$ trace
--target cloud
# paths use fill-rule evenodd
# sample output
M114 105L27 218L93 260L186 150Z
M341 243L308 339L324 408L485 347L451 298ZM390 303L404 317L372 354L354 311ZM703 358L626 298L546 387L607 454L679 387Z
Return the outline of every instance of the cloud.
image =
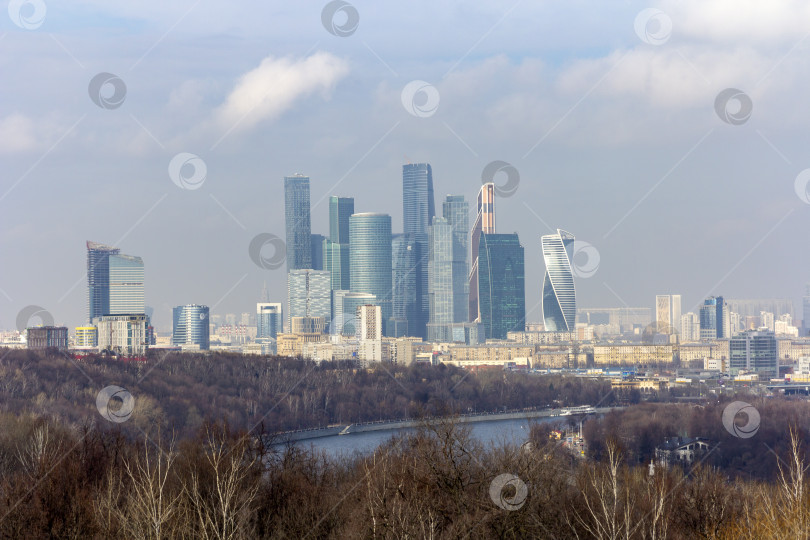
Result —
M349 72L348 64L343 60L328 53L319 52L304 59L266 57L259 66L241 77L222 105L217 108L214 114L216 122L225 130L246 130L262 122L276 118L294 105L297 100L319 91L326 93Z
M29 151L35 149L38 145L34 122L29 117L16 113L0 119L0 153L13 153Z

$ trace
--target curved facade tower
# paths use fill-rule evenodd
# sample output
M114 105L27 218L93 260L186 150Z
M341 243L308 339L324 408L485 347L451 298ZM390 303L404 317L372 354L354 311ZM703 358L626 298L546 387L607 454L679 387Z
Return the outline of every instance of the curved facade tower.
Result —
M564 332L573 332L575 328L576 312L576 296L572 268L573 247L575 236L559 228L556 234L541 236L542 253L546 267L543 285L542 302L545 331Z

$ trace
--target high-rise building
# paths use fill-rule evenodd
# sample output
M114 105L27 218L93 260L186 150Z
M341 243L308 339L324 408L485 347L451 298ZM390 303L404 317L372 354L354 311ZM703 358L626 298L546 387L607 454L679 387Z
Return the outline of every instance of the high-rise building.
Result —
M777 341L773 333L768 331L746 331L731 338L729 345L729 369L733 375L742 369L757 372L767 377L776 377L778 373L778 364Z
M313 270L325 270L324 261L324 244L327 239L324 235L312 233L311 236L311 265Z
M380 213L360 213L350 216L350 288L352 292L374 294L383 316L384 331L388 336L386 325L393 314L392 305L392 256L391 219L389 215Z
M288 272L288 302L287 327L290 328L290 318L295 317L321 317L328 321L331 317L331 277L329 272L306 269L299 269Z
M173 307L173 321L172 344L182 346L198 348L200 350L207 350L210 348L209 333L209 309L207 306L193 304Z
M480 238L478 258L479 264L479 281L478 285L481 322L484 328L485 339L505 339L509 331L525 331L525 304L524 248L519 241L518 234L482 234Z
M282 332L283 322L283 318L282 303L277 303L261 302L257 304L257 339L268 338L276 338L278 334Z
M359 330L359 325L357 321L357 308L364 305L377 305L376 298L374 294L352 292L348 290L336 290L332 292L333 298L333 306L332 323L329 332L335 335L356 336Z
M656 295L656 317L655 324L658 333L667 334L673 334L679 332L681 316L681 295Z
M86 241L87 253L88 300L88 321L92 321L94 318L109 314L110 309L109 302L110 298L109 291L110 282L109 273L109 259L110 255L121 253L119 249L92 241Z
M357 312L359 321L359 336L358 357L365 363L382 361L382 349L383 323L380 305L362 305L357 308Z
M408 324L419 320L421 313L421 306L418 291L418 279L417 262L422 257L421 246L416 242L413 234L394 234L392 238L392 318L388 322L387 332L390 337L401 337L416 334L417 330Z
M349 290L350 284L349 218L354 212L354 198L331 196L329 204L329 216L330 224L329 237L323 244L323 253L324 269L331 272L331 286L333 290Z
M480 322L479 298L478 285L479 281L478 260L480 238L482 234L495 234L495 183L486 183L481 187L477 199L477 211L470 237L470 250L471 256L469 280L469 300L468 304L469 320L473 322Z
M429 259L428 263L429 287L429 329L438 325L447 325L454 322L453 259L453 229L444 217L434 217L429 236ZM428 337L428 341L435 341L437 336L433 336L429 330Z
M574 332L576 322L576 295L573 277L572 265L573 247L575 236L559 228L555 234L541 236L542 251L546 269L543 285L542 303L545 331L564 332Z
M429 315L428 280L427 269L428 239L428 230L435 215L435 210L432 169L428 163L403 164L403 233L412 235L415 242L419 248L419 256L416 260L414 268L416 279L416 288L417 300L419 308L415 319L408 319L408 334L412 336L426 337L426 326Z
M300 174L284 177L285 201L286 258L288 271L296 269L312 269L310 195L310 178Z
M698 317L694 312L689 312L681 316L680 330L681 334L681 341L686 342L694 342L700 340L700 326Z
M713 296L706 299L700 309L700 336L701 340L707 340L730 337L730 321L728 308L722 297L715 297Z
M453 323L460 323L469 321L469 260L470 256L469 249L469 205L463 195L447 195L443 205L443 216L451 227L452 233L452 278L453 300Z

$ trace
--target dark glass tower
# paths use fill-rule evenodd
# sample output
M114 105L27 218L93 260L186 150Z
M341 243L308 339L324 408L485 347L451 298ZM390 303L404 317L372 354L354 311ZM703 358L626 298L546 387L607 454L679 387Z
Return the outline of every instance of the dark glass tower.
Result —
M311 264L313 270L325 270L324 266L325 262L324 257L324 245L326 238L324 235L312 233L311 236Z
M508 331L523 331L525 327L525 294L524 249L520 242L517 234L484 234L480 236L478 256L478 283L480 315L486 338L505 339Z
M88 323L95 318L110 314L110 274L109 257L120 253L120 249L87 240L87 266L88 288Z
M284 177L285 201L286 258L287 264L287 270L312 268L311 251L311 226L310 203L310 178L296 173L296 175Z
M435 215L435 211L432 169L428 163L403 164L403 233L412 235L421 255L417 260L414 270L416 276L417 294L419 305L418 315L415 320L409 320L409 334L414 336L426 337L426 325L429 314L428 279L427 270L428 236L428 230Z
M323 269L331 272L331 290L350 290L350 258L349 235L349 218L354 212L354 198L331 196L329 203L329 237L323 244L323 259L324 265Z

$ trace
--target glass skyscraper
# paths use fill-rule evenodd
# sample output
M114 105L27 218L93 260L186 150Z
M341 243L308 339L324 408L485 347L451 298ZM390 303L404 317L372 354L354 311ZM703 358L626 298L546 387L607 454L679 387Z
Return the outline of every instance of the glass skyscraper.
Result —
M311 225L310 202L310 178L296 173L295 175L284 177L285 201L286 258L288 270L312 268L311 251Z
M730 338L730 323L729 312L723 297L712 297L706 299L700 309L699 315L700 329L700 339Z
M144 281L144 266L142 258L121 254L114 254L109 256L109 311L108 315L129 314L145 314Z
M92 321L94 318L109 314L109 259L110 255L121 253L119 249L96 242L86 241L87 253L88 300L88 321Z
M470 245L471 261L469 279L469 300L468 304L469 318L470 322L480 322L480 312L478 287L479 283L479 267L478 262L480 239L482 234L495 234L495 215L494 211L495 195L495 183L486 183L481 187L477 199L477 212L470 236Z
M420 257L416 260L415 271L419 311L415 320L408 320L409 327L408 331L409 335L425 337L426 322L429 316L428 282L427 267L428 239L428 230L435 215L435 208L432 169L428 163L403 164L403 233L412 235L419 248Z
M508 331L525 331L525 294L524 249L520 243L517 234L481 234L478 253L479 267L479 281L478 286L481 321L486 339L505 339Z
M381 309L384 324L393 316L392 301L392 256L391 219L389 215L380 213L359 213L350 216L350 290L354 292L374 294Z
M183 306L178 306L173 308L173 322L172 345L198 345L201 350L208 350L210 346L209 335L209 307L200 305L187 305Z
M350 286L349 220L354 211L354 198L331 196L329 203L329 237L323 244L323 253L324 269L331 272L331 289L336 290L348 290Z
M410 328L409 321L417 321L421 314L420 300L417 293L417 273L415 269L418 261L421 256L420 247L416 242L413 234L397 234L392 236L392 280L393 284L392 303L393 316L388 329L388 335L392 337L400 337L408 335L414 335L414 330Z
M282 327L283 315L281 303L261 302L257 304L257 339L266 338L276 338L278 334L282 332Z
M287 327L291 328L290 323L291 317L322 317L327 324L331 319L331 281L329 272L306 269L291 270L288 274L288 300Z
M467 322L469 318L469 256L469 205L462 195L448 195L443 204L443 216L452 229L452 277L453 299L453 323Z
M433 325L440 324L449 324L454 322L453 265L453 230L446 218L434 217L429 236L429 260L428 264L429 284L429 300L430 316L429 323Z
M314 270L325 270L324 263L325 265L324 256L324 245L326 238L324 235L312 233L311 236L311 265Z
M576 297L572 267L573 247L575 236L559 228L555 234L541 236L541 247L546 269L543 282L542 303L545 331L562 332L571 332L575 331L576 315Z

